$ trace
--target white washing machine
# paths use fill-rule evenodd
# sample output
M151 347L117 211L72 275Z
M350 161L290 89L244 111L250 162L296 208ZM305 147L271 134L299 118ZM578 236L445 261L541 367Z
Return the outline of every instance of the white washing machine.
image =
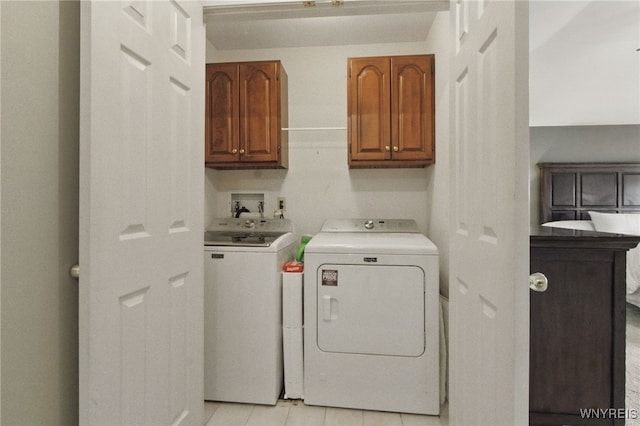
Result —
M290 221L285 219L245 219L225 218L216 220L205 234L204 263L205 289L204 300L205 400L275 405L282 391L283 385L282 293L281 271L284 263L294 258L298 242L292 233L293 227Z
M439 272L437 247L425 236L420 233L413 220L380 220L346 219L325 221L320 232L306 245L304 280L304 392L305 404L435 415L439 414Z

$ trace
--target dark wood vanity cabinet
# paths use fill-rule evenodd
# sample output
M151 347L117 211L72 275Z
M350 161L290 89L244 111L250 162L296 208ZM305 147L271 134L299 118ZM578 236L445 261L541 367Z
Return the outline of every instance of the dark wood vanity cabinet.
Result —
M532 231L530 239L530 273L541 272L548 278L548 289L543 292L530 291L530 425L624 425L624 419L614 418L584 419L580 410L593 409L625 409L625 327L626 251L640 243L640 237L541 227Z

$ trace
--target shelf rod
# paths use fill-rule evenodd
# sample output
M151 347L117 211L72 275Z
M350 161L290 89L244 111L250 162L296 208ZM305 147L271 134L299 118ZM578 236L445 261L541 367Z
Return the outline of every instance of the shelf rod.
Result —
M287 127L289 128L282 128L282 130L287 131L310 131L329 130L347 130L347 127L300 127L296 128L292 127Z

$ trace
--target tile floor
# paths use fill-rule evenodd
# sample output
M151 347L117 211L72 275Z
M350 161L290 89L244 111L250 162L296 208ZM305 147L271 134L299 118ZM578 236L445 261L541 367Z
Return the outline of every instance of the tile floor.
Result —
M205 402L205 426L212 426L447 426L447 406L444 406L440 417L420 415L325 407L309 406L298 400L281 400L274 406L231 403Z
M448 426L448 406L443 406L441 416L427 416L325 407L307 406L299 400L279 400L275 407L269 406L231 403L205 402L205 420L204 425L209 426L410 426ZM640 387L638 379L640 370L640 308L627 304L627 408L638 409L638 396ZM631 426L640 426L640 421L636 419L626 423Z

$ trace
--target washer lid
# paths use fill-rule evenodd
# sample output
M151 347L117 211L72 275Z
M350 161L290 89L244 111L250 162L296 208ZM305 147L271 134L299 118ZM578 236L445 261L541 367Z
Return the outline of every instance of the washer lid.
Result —
M256 219L234 218L215 218L210 225L204 234L204 246L248 247L265 248L273 246L280 247L284 244L289 245L288 238L286 243L281 242L287 237L292 235L293 226L290 220L286 219Z
M288 247L295 247L298 241L295 235L290 231L279 236L269 244L244 244L239 241L228 245L205 241L204 248L205 251L218 252L232 252L255 253L276 253Z
M383 233L347 232L320 232L313 237L305 247L305 254L321 253L362 254L370 253L389 254L407 254L438 255L438 250L434 243L425 236L419 233Z

